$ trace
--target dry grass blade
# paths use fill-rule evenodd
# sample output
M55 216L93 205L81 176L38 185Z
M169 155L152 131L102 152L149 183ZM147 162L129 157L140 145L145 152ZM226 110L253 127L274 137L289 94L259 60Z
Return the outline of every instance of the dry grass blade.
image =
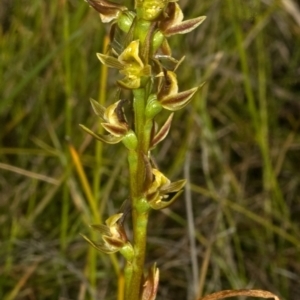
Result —
M226 298L239 296L258 297L268 299L280 300L278 297L270 292L262 290L250 290L243 289L239 290L226 290L214 293L203 297L197 300L213 300L224 299Z
M35 179L47 182L48 183L55 185L59 185L59 181L50 177L30 171L22 169L17 167L2 163L0 163L0 169L2 169L17 173L22 175L25 176Z
M5 300L11 300L15 299L18 294L22 288L23 287L34 272L38 266L40 262L40 260L37 260L32 266L28 267L28 268L25 274L23 275L15 286L13 290L3 299Z

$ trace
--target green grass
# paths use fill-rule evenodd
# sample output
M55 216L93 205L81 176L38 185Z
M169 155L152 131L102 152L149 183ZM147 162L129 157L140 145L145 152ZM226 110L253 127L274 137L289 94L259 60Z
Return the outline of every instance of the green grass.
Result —
M190 177L193 216L187 214L184 194L176 204L163 212L153 212L150 216L147 262L150 266L155 260L162 273L158 299L191 299L191 288L196 288L199 295L230 288L253 288L270 290L286 300L295 299L300 296L300 197L299 157L300 153L299 121L300 101L300 8L291 10L280 1L204 0L200 1L180 1L187 18L207 14L207 20L195 32L171 39L174 56L178 58L185 54L186 58L178 73L181 90L193 87L205 80L206 84L189 107L175 115L172 128L167 139L154 152L159 167L172 179L183 178L183 169ZM90 108L89 98L99 99L103 103L112 103L115 93L113 72L105 73L96 57L96 52L102 52L106 30L95 12L83 1L33 1L27 2L3 1L0 16L0 116L1 120L0 147L0 299L116 299L120 257L97 254L78 234L91 234L87 225L103 219L117 210L128 195L128 172L123 147L98 144L79 129L79 122L95 128L99 126ZM191 247L188 228L195 228L195 246ZM197 265L192 272L191 260L196 258L190 253L196 254Z

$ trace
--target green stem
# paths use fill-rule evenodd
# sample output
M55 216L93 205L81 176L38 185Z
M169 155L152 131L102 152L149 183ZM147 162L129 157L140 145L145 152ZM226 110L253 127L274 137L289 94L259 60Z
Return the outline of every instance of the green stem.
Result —
M123 299L130 299L130 295L131 287L130 288L132 277L133 271L133 267L132 262L127 261L126 264L124 271L125 285L125 295Z
M133 245L135 254L133 260L129 265L132 269L129 277L124 280L131 280L125 284L127 298L131 300L138 300L140 294L141 282L143 274L146 245L146 241L148 217L148 208L143 204L147 201L144 196L145 160L145 155L147 155L149 147L149 131L145 127L145 108L147 95L146 94L145 89L138 89L133 91L134 96L133 105L134 109L135 131L138 141L138 145L136 151L130 151L128 157L130 173L130 181L132 208L133 230Z

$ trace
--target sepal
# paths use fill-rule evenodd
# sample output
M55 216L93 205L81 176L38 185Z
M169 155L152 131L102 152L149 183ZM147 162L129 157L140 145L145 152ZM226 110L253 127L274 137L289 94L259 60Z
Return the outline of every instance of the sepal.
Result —
M107 135L97 134L92 131L83 125L81 124L78 125L86 132L92 136L96 139L102 142L109 144L116 144L120 142L123 138L122 136L120 137L115 136L108 134L110 135Z
M163 107L168 110L172 111L176 111L181 109L187 105L191 100L193 96L201 86L182 92L178 93L178 87L176 75L174 72L164 70L163 75L164 80L161 82L160 87L158 94L158 99Z
M94 8L97 12L99 12L101 20L103 23L107 23L115 19L118 19L122 11L126 11L127 9L125 6L115 3L105 0L86 0L90 6Z
M180 7L178 4L173 2L174 3L169 3L164 14L164 17L159 24L159 27L166 37L177 34L184 34L189 32L193 30L201 24L206 18L207 17L203 16L189 20L183 21L184 16Z
M172 95L169 96L162 99L161 102L162 106L166 109L172 111L176 111L181 109L185 107L192 99L193 95L197 92L198 88L199 87L197 87L189 90Z
M152 149L156 147L156 145L166 138L167 135L170 129L172 120L174 114L172 113L168 118L165 123L161 128L154 136L151 140L151 145L150 143L151 149Z

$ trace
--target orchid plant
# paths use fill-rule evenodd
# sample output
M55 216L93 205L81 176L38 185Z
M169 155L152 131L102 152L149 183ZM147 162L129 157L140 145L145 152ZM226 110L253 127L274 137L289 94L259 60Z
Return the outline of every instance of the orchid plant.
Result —
M182 191L186 181L182 180L171 182L153 162L151 158L151 152L159 143L165 139L170 129L174 112L184 108L192 99L201 86L195 87L185 91L179 90L176 74L177 69L184 57L178 60L173 57L168 41L168 37L178 34L185 34L195 29L205 20L204 15L190 20L185 20L181 9L176 0L135 0L135 10L131 11L122 5L105 0L87 0L88 4L98 12L103 23L111 23L110 32L111 43L107 53L98 53L97 57L105 66L119 70L120 77L116 82L116 89L119 100L105 108L96 101L91 100L92 107L96 115L100 118L102 127L108 134L98 134L80 124L82 129L99 141L109 144L114 144L122 142L127 150L130 179L129 205L132 216L132 224L133 240L129 240L124 228L125 212L123 211L110 216L104 224L91 225L100 235L100 242L91 241L88 237L83 236L91 245L100 251L109 254L117 252L124 256L126 263L124 270L125 288L123 299L128 300L154 300L157 294L159 279L159 270L155 264L150 269L146 278L144 274L144 267L148 217L151 210L160 210L169 206L178 198ZM156 117L163 109L171 112L163 126L159 129L155 121ZM126 37L122 46L122 50L114 46L113 40L117 31L123 32ZM124 90L131 91L132 99L124 100L121 96ZM131 116L125 115L125 107L129 103L132 107ZM171 62L173 67L169 69L163 61ZM134 122L128 122L129 117Z

